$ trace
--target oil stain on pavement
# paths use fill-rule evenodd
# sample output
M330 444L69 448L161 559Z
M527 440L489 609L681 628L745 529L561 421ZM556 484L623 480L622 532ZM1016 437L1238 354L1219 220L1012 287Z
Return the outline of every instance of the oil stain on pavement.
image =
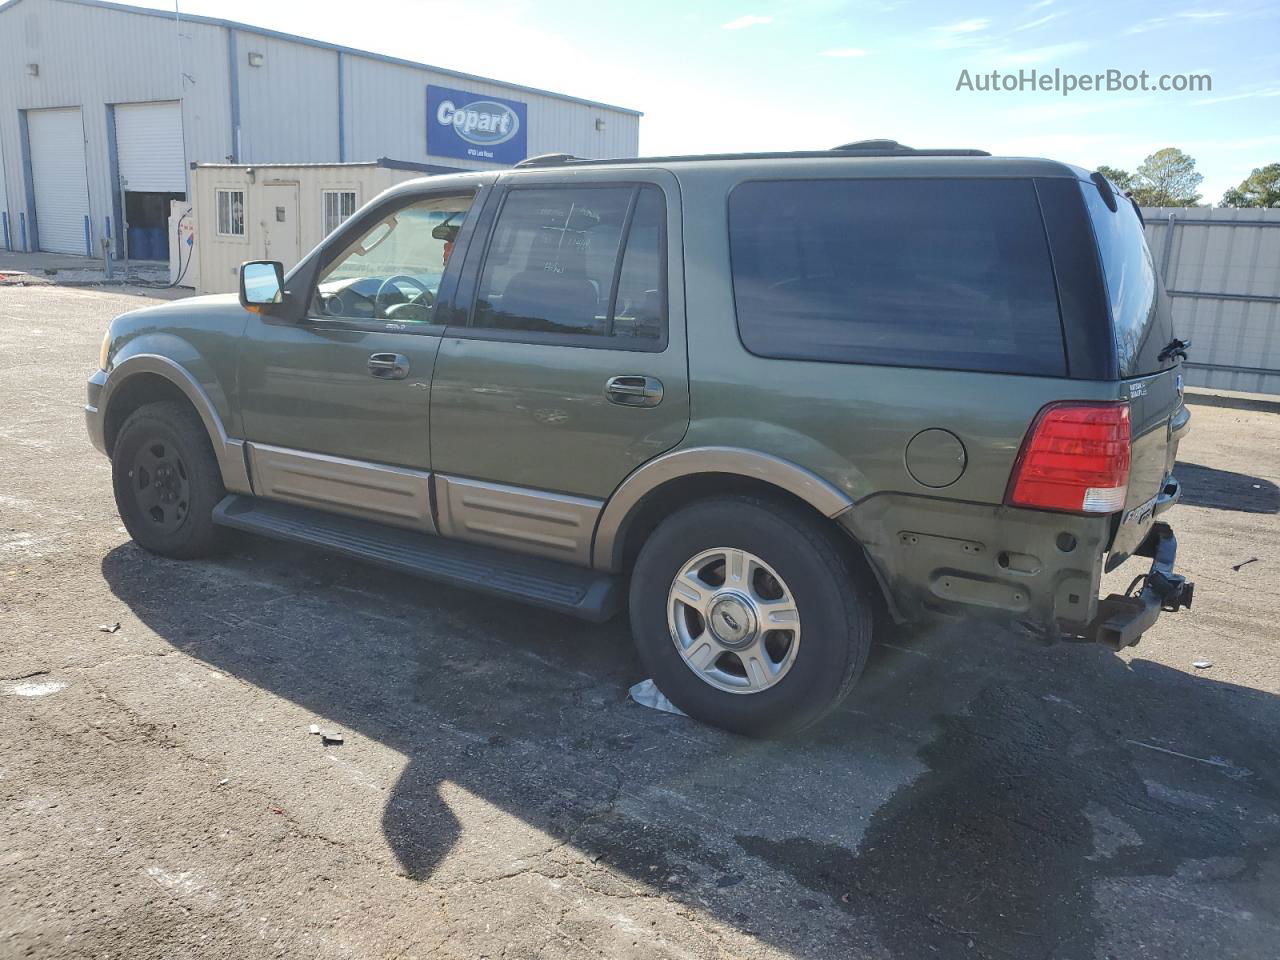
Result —
M1250 837L1240 812L1262 805L1274 812L1280 799L1274 783L1229 765L1190 772L1212 780L1213 801L1191 790L1166 788L1137 770L1132 744L1062 701L1023 687L997 683L982 690L964 714L938 717L941 734L918 752L930 769L878 810L857 852L805 838L775 841L749 835L736 838L745 850L855 914L873 917L877 936L896 958L973 955L1013 957L1095 958L1101 935L1094 884L1113 877L1170 877L1186 863L1212 862L1218 882L1257 877L1260 861L1280 840L1274 815L1261 818L1265 829Z

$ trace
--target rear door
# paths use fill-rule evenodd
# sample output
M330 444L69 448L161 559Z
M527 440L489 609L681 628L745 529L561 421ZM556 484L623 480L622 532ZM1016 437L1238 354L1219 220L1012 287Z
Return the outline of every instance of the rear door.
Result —
M1174 347L1174 333L1169 302L1153 264L1136 208L1124 196L1114 196L1114 211L1095 182L1081 182L1096 241L1108 295L1119 374L1130 403L1132 445L1130 477L1124 514L1112 546L1112 565L1131 553L1148 533L1157 498L1175 465L1178 442L1186 431L1190 417L1183 403L1180 359Z
M678 187L673 176L659 171L602 176L606 171L576 171L572 182L539 174L514 177L487 207L464 266L461 283L435 366L431 408L432 458L442 533L577 562L587 562L594 521L604 500L634 468L676 445L687 430L689 414Z

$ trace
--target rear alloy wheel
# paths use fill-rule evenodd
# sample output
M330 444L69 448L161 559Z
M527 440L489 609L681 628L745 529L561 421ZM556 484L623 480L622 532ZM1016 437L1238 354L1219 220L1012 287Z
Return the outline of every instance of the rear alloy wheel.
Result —
M171 400L142 406L127 417L112 449L113 484L118 511L132 539L149 551L182 560L205 555L217 547L221 530L212 523L212 511L225 494L220 471L204 426L190 406Z
M672 583L668 599L668 623L673 641L687 666L711 686L732 693L757 693L780 683L796 660L801 634L799 611L787 586L771 567L754 554L737 548L721 547L699 553L684 564Z
M850 562L851 546L819 518L789 504L749 497L726 497L695 502L671 515L648 538L633 567L630 596L632 631L642 662L661 691L684 712L705 722L751 736L774 736L798 730L818 720L842 700L862 670L871 643L872 597L863 571Z

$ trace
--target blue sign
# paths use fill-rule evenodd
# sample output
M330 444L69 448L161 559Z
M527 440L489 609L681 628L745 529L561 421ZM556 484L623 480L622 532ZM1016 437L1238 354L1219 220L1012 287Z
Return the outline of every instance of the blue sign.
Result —
M513 164L527 157L527 105L522 102L431 85L427 86L427 103L426 146L428 155L463 158Z

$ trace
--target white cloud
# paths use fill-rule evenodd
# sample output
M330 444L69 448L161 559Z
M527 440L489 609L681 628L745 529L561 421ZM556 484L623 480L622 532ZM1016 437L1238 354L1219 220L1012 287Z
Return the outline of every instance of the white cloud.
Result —
M1065 43L1045 46L1005 54L999 58L999 64L1007 66L1024 66L1044 63L1048 61L1060 61L1089 49L1090 44L1083 41L1073 41Z
M987 18L973 18L952 23L934 26L924 43L927 48L937 50L954 50L970 48L982 48L990 43L987 29L992 22Z
M1026 9L1029 12L1051 6L1054 2L1054 0L1038 0L1038 2L1033 3Z
M1280 87L1272 87L1259 89L1228 95L1204 98L1194 101L1192 105L1206 105L1257 98L1280 97Z
M865 56L867 52L864 48L839 48L822 51L820 55L825 57L840 58L856 58Z
M990 22L988 18L974 18L950 24L933 28L940 32L950 34L966 34L980 32L986 29Z
M1229 11L1221 10L1193 10L1179 11L1171 15L1150 18L1133 25L1126 32L1130 34L1140 34L1171 25L1180 21L1188 21L1200 23L1222 19L1231 15Z
M1056 19L1062 15L1061 12L1052 12L1036 19L1013 28L1008 33L1016 33L1036 28Z
M1051 120L1064 120L1101 114L1129 111L1147 103L1146 99L1135 97L1113 97L1103 100L1073 100L1062 98L1050 103L1038 102L1004 110L1001 115L1003 119L1020 127L1029 129Z
M771 16L764 16L752 14L746 14L726 23L722 25L722 29L729 30L738 30L759 25L766 25L772 23L774 18Z

